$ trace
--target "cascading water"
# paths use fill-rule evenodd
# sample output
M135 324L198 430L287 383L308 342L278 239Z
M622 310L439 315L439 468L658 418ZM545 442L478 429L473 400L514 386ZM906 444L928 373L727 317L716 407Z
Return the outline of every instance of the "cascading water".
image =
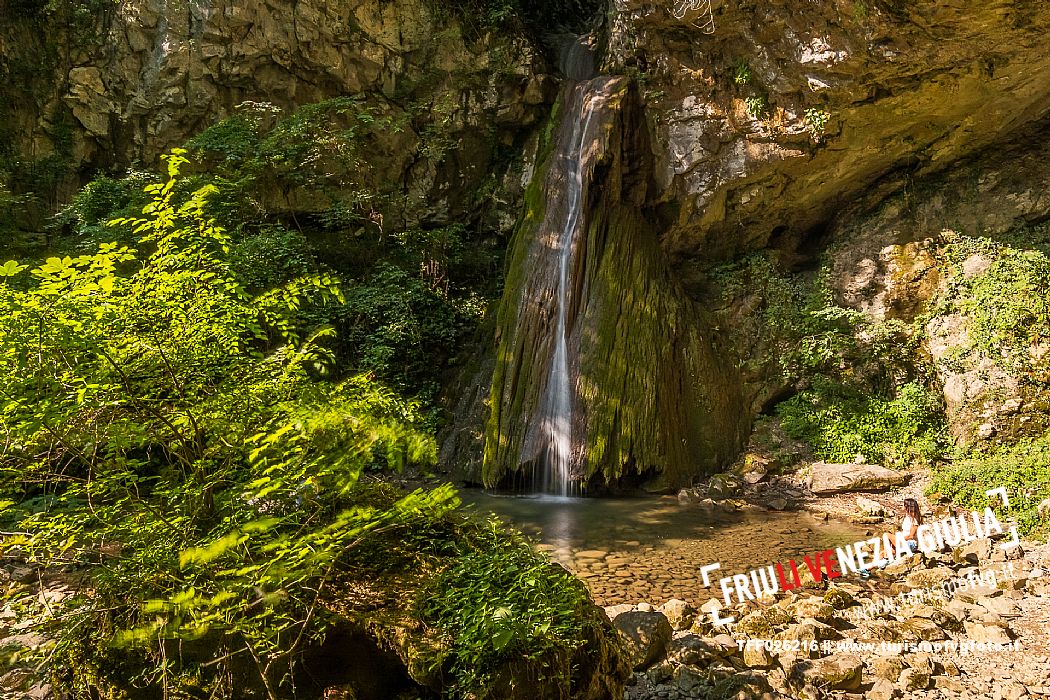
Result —
M561 207L550 207L550 211L560 211L561 217L552 251L557 257L557 269L550 292L543 295L546 300L552 298L556 308L552 354L538 422L546 442L545 452L536 464L543 471L535 481L543 492L563 496L569 495L573 485L573 409L575 386L571 371L569 346L571 334L569 314L573 298L573 264L584 219L585 171L588 161L589 149L595 138L592 128L593 117L606 96L607 79L594 78L594 59L590 48L582 39L567 43L562 53L562 70L570 83L566 90L565 108L560 131L557 171L564 174L564 187L560 194L564 201ZM556 233L548 229L546 236Z

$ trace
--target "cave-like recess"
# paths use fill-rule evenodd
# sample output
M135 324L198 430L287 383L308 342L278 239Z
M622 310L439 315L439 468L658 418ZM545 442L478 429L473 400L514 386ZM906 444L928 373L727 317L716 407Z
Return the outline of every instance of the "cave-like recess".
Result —
M594 20L604 6L603 0L519 0L523 19L535 31L542 33L553 31L563 31L582 32L592 28Z

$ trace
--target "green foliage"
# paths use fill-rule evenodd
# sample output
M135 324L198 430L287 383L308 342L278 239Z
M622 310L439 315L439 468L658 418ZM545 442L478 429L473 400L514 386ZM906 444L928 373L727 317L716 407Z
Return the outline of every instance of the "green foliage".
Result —
M745 98L745 104L748 112L753 118L758 119L765 118L768 114L768 105L766 95L753 95Z
M965 456L943 465L935 471L928 492L949 498L955 503L973 509L983 509L989 505L986 490L1006 486L1010 499L1010 515L1017 519L1019 530L1026 535L1040 534L1044 536L1050 531L1047 521L1039 516L1037 508L1042 501L1050 497L1050 433L1036 439L1025 439L1011 445L999 446L990 451Z
M965 238L951 232L945 232L948 243L947 256L951 266L947 292L931 314L961 313L967 318L967 342L946 360L950 363L976 356L989 359L1011 373L1031 374L1034 369L1035 378L1050 380L1050 357L1033 358L1031 348L1050 341L1050 256L1043 250L1018 248L984 239ZM972 258L987 261L986 268L971 275L963 273L963 262Z
M430 383L435 374L452 359L455 348L461 346L464 336L471 332L481 311L481 302L470 297L461 301L451 300L436 290L428 281L392 265L382 264L365 281L349 286L346 292L346 305L331 317L338 330L344 352L360 368L371 372L399 386L434 392L438 387Z
M830 115L825 109L816 107L806 109L804 115L803 122L809 132L814 139L820 139L824 134L828 123L830 119Z
M944 453L949 445L940 400L920 384L911 383L900 386L893 398L884 399L863 394L855 388L819 381L811 388L778 405L777 413L788 436L808 442L821 459L833 462L851 462L860 454L869 462L905 467L917 461L932 461Z
M484 687L491 680L493 671L506 663L527 660L538 663L542 674L537 680L560 687L567 693L571 672L570 657L585 635L581 622L581 611L589 600L583 584L535 552L526 540L510 535L495 521L465 544L459 557L424 593L421 600L423 618L435 626L445 642L446 653L436 658L434 663L445 668L452 674L454 692L466 696L470 690Z
M306 237L297 231L290 231L278 226L262 226L259 231L231 244L228 263L239 280L250 292L262 292L278 286L289 280L306 275L316 266Z
M251 658L258 684L271 700L281 695L297 652L324 633L328 620L319 605L336 571L362 542L392 528L440 517L456 504L450 492L417 493L380 508L359 499L358 476L377 460L392 466L433 461L434 442L414 428L414 409L368 378L356 377L337 384L317 379L331 371L331 356L320 343L331 331L303 326L304 312L312 305L341 300L330 276L304 277L253 297L238 281L229 266L230 236L206 217L208 187L177 206L173 199L184 152L168 157L169 180L146 187L151 198L140 219L119 222L132 227L150 253L144 257L124 245L103 244L95 254L51 259L33 271L26 290L0 284L0 417L4 438L2 468L4 547L51 571L73 564L86 578L83 594L46 602L29 589L18 603L22 618L49 640L30 657L42 674L79 695L119 694L132 685L154 689L199 687L220 697L239 657ZM173 645L208 639L216 654L209 664L181 663ZM17 263L2 267L9 280L27 274Z
M394 118L385 107L356 97L341 97L302 106L287 116L279 117L279 111L270 104L247 102L239 106L237 114L219 122L187 142L186 147L200 156L209 167L206 180L219 189L211 214L225 221L250 222L263 218L269 205L263 204L260 195L269 191L282 194L287 201L296 192L325 197L333 208L345 214L338 222L341 227L373 221L376 208L390 193L377 186L374 175L374 162L364 155L379 133L398 133L405 128L405 118Z
M822 459L851 462L859 453L869 460L900 466L938 458L950 445L944 428L943 407L929 390L928 368L913 365L919 335L913 327L897 320L874 322L863 314L837 305L825 280L826 274L788 276L781 273L767 256L757 254L715 272L727 313L736 314L739 307L748 308L748 315L731 319L736 337L745 354L757 358L741 367L746 376L763 376L762 381L780 381L800 393L775 407L788 436L807 442Z
M749 85L753 79L753 75L749 65L746 61L742 60L736 65L734 77L734 83L739 86Z

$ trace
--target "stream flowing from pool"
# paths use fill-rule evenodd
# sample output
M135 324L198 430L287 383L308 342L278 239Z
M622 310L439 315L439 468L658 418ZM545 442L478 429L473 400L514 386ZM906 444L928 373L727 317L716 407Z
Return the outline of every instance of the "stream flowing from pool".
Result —
M751 509L732 510L680 504L675 497L617 498L567 498L552 496L509 497L464 490L463 499L480 513L493 513L534 538L551 557L583 579L599 605L647 602L657 606L674 597L699 605L720 593L703 586L699 567L721 561L720 575L729 575L793 558L799 561L807 554L848 544L864 537L864 529L841 521L824 521L804 512L780 512Z

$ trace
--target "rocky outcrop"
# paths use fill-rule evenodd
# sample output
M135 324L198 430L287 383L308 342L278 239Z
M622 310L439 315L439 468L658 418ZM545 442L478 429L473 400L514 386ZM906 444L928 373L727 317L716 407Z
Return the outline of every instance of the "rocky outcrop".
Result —
M715 33L704 36L692 15L677 20L670 5L614 0L608 65L641 74L647 87L649 123L662 186L659 197L673 219L663 243L674 254L708 259L789 240L828 223L843 203L862 195L876 182L889 189L900 187L906 177L920 177L1014 134L1017 129L1042 117L1050 106L1050 63L1043 39L1050 25L1050 9L1037 0L1025 0L1002 6L970 0L956 3L922 2L815 3L803 6L784 0L760 3L713 0Z
M499 185L507 149L520 149L531 128L547 111L554 87L531 43L523 37L463 25L454 12L423 0L359 0L244 3L216 0L174 3L167 0L133 0L109 6L84 4L76 26L42 10L0 11L0 75L7 79L0 89L0 122L12 125L13 156L36 161L51 156L66 169L64 193L95 169L154 163L161 152L179 145L244 102L269 103L282 110L345 95L367 95L406 117L410 151L399 154L374 153L377 178L397 185L404 195L383 214L388 224L441 223L478 210L477 188L492 178ZM504 210L491 206L508 195L497 186L498 195L483 201L495 225L511 226L517 207ZM504 183L512 193L521 191L521 172ZM45 57L35 65L26 65L26 57Z
M921 326L910 330L939 377L952 434L962 441L1011 441L1020 437L1041 435L1050 425L1050 379L1046 367L1046 352L1035 315L1029 321L1033 339L1018 353L1005 337L994 347L976 348L980 311L989 309L989 299L977 299L974 288L987 288L994 304L1008 304L1012 296L1029 294L1037 305L1046 291L1022 286L1027 283L1015 270L1006 271L1012 256L1039 245L1040 225L1050 214L1050 168L1046 164L1050 151L1042 124L1022 133L1015 144L979 154L906 194L890 197L866 214L860 202L842 214L831 229L829 282L839 302L879 322L888 321ZM992 242L978 245L977 237L989 237ZM1026 281L1039 285L1039 277Z

